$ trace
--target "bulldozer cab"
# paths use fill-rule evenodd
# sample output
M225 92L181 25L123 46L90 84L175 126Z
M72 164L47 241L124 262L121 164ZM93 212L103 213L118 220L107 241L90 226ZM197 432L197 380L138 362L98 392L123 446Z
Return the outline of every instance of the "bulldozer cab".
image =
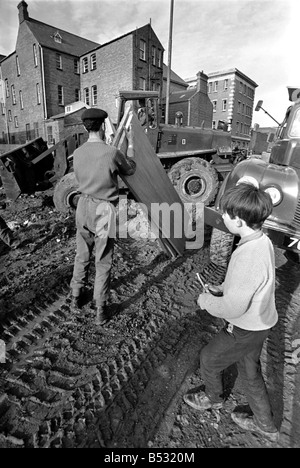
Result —
M117 129L124 115L127 105L131 104L145 133L146 133L153 148L156 152L159 130L159 115L158 100L159 96L158 92L150 91L133 90L131 91L119 91L117 96L118 106L118 114L116 126Z

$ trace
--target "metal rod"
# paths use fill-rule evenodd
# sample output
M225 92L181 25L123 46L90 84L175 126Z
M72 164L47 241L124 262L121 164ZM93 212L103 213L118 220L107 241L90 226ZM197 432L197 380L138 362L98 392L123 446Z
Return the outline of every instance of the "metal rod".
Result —
M169 122L169 108L170 86L171 67L172 47L172 38L173 22L173 18L174 0L171 0L170 11L170 16L169 35L168 56L167 80L166 95L166 106L165 119L165 123L168 124Z

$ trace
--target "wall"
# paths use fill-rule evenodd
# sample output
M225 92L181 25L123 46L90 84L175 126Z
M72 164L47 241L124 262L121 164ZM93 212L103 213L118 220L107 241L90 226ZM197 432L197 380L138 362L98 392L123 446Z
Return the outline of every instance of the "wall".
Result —
M46 100L47 116L48 118L61 113L65 113L65 106L75 101L75 89L80 89L80 74L76 74L74 71L74 57L66 54L60 53L62 60L62 70L58 70L56 67L56 51L51 49L43 48L44 69L46 96ZM58 98L58 85L63 86L64 101L63 105L59 105Z
M33 44L35 41L31 32L24 21L20 26L16 46L16 53L11 54L8 58L3 61L1 65L3 79L8 78L10 91L10 97L6 99L6 112L11 109L12 117L12 122L8 122L11 141L14 136L17 143L22 144L26 142L26 124L30 123L31 139L35 138L33 130L33 122L39 122L43 121L44 113L43 104L37 105L36 83L40 83L42 89L41 69L39 57L38 58L38 66L35 68L33 57ZM12 105L11 86L13 83L15 87L16 97L16 104ZM17 76L16 67L16 55L18 56L20 68L20 76ZM19 92L22 91L24 108L21 110ZM17 115L19 127L15 128L14 119ZM44 127L40 126L40 136L42 136L43 128Z

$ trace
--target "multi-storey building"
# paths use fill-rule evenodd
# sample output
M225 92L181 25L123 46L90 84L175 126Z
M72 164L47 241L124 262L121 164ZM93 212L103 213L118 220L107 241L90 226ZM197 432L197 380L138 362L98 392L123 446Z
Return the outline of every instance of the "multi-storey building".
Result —
M15 51L0 61L1 82L0 93L0 139L5 143L22 144L31 139L41 136L50 143L63 137L62 116L67 108L78 101L83 101L84 106L104 107L114 122L117 113L115 101L115 96L120 89L134 89L157 90L161 93L163 78L163 47L149 24L135 30L103 45L80 37L36 20L29 17L27 3L23 0L18 4L19 16L19 27ZM60 122L54 133L53 126L57 115Z
M224 128L225 125L231 133L233 146L237 146L243 148L248 148L250 140L250 132L252 124L255 90L258 85L251 79L236 68L226 70L208 73L208 94L213 106L213 113L212 128ZM195 86L196 78L190 78L185 81L191 86Z
M97 106L106 110L114 123L117 118L117 111L115 97L120 90L130 90L134 89L158 91L160 98L162 93L163 73L163 55L164 49L153 30L151 24L147 24L92 50L85 54L80 58L81 68L81 91L82 99L87 106Z
M18 5L19 15L19 26L15 51L1 61L1 78L4 85L4 104L1 110L0 125L2 140L11 143L21 143L39 136L47 137L45 123L50 116L63 112L65 105L80 98L80 56L88 50L95 47L97 43L84 39L31 18L29 16L26 2L22 0Z

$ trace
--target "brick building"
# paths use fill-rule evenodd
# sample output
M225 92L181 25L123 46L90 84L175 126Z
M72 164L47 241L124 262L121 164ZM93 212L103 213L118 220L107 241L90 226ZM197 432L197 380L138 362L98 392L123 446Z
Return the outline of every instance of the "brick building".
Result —
M213 106L212 128L220 128L225 124L231 133L233 146L238 146L242 148L248 148L251 136L250 132L252 124L255 90L258 85L253 80L237 69L233 68L227 70L208 73L208 94ZM194 77L185 80L189 85L189 87L195 87L197 79Z
M71 121L77 131L80 112L77 107L72 120L70 116L64 118L67 108L80 101L82 106L103 107L114 121L117 114L115 95L121 89L158 90L161 96L163 77L163 48L149 23L103 45L85 39L29 17L27 3L23 0L18 4L19 16L19 26L15 51L8 56L0 58L0 143L21 144L40 136L51 144L72 131Z
M84 39L31 18L29 16L26 2L22 0L18 5L19 15L19 26L15 51L0 62L2 86L4 93L0 119L0 135L5 142L22 144L39 136L47 138L46 122L49 117L64 111L65 105L73 101L79 100L80 94L80 56L88 50L95 47L97 43Z
M147 24L92 50L80 58L81 66L81 94L83 102L87 105L92 106L97 106L106 110L109 114L112 121L116 123L117 115L117 110L115 101L115 97L120 90L130 90L134 89L158 91L160 96L162 92L163 74L163 55L164 49L153 30L151 24Z
M208 77L202 72L198 72L197 79L195 87L179 91L173 91L170 96L169 109L169 123L175 123L175 115L178 111L182 113L182 124L189 126L198 126L211 127L213 114L213 107L207 92L207 81Z

